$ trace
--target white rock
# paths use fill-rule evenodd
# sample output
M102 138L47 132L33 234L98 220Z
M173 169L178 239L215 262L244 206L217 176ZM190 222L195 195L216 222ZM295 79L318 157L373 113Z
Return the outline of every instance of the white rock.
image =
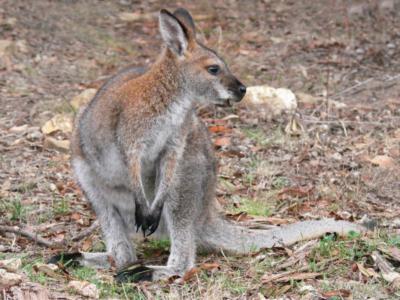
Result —
M247 90L246 95L243 100L241 105L253 110L260 112L264 117L269 118L277 116L285 112L294 112L297 107L297 102L295 94L291 90L283 88L275 88L265 85L257 86L248 87Z
M62 114L58 114L44 124L41 129L44 134L49 134L59 130L65 133L69 133L72 132L73 124L73 117L70 115Z

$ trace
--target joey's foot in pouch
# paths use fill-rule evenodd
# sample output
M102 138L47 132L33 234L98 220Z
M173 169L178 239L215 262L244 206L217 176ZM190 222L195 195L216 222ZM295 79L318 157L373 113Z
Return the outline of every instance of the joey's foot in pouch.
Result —
M115 280L119 283L126 282L133 282L148 281L152 281L153 277L153 271L152 269L142 265L134 265L118 272L115 276Z
M153 210L150 212L148 212L138 205L135 212L136 226L137 232L141 227L144 236L149 236L155 232L159 225L160 219L161 219L162 209L164 207L157 208Z
M73 252L75 253L61 253L53 256L46 262L49 264L55 264L62 263L63 265L67 265L72 267L76 267L80 265L80 261L81 261L83 257L81 253L77 252Z

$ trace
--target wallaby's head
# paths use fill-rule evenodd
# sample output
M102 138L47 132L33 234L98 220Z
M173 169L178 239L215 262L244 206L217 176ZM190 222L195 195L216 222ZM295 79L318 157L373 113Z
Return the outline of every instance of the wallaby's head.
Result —
M246 88L230 71L223 59L214 51L204 46L196 40L196 34L194 22L188 11L182 8L178 8L173 14L164 9L160 11L159 21L159 25L162 38L166 45L168 50L175 60L178 67L177 69L184 82L184 88L192 97L204 103L227 104L240 101L246 93Z

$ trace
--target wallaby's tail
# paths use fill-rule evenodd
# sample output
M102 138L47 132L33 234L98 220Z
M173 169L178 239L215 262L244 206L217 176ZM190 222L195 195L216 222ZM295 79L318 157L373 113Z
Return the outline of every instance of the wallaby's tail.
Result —
M249 229L218 217L211 220L200 229L198 234L199 238L199 244L204 247L209 249L218 250L222 249L230 252L239 253L246 253L256 251L263 248L270 248L274 246L288 246L300 241L317 238L327 233L335 233L341 235L345 235L352 231L357 232L362 232L366 230L363 226L345 221L337 221L333 219L326 219L315 221L305 221L292 224L267 230Z

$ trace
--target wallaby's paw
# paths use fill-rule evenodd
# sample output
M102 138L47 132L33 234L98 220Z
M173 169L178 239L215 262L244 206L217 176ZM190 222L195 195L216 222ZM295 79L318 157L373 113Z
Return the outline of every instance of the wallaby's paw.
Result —
M148 230L148 232L147 236L148 236L154 233L157 229L159 225L162 213L162 207L158 208L157 208L153 211L150 214L147 218L146 222L148 227L146 230Z
M49 264L56 264L61 263L69 266L76 267L80 265L83 257L81 253L79 252L75 252L73 253L61 253L51 257L47 262Z
M115 279L118 283L127 282L153 281L153 274L154 270L145 266L139 265L140 266L136 265L122 270L115 275Z
M140 206L137 206L135 213L136 229L138 232L139 228L141 228L144 236L149 236L154 233L157 229L159 225L161 217L162 211L162 207L154 209L152 212L148 212Z

